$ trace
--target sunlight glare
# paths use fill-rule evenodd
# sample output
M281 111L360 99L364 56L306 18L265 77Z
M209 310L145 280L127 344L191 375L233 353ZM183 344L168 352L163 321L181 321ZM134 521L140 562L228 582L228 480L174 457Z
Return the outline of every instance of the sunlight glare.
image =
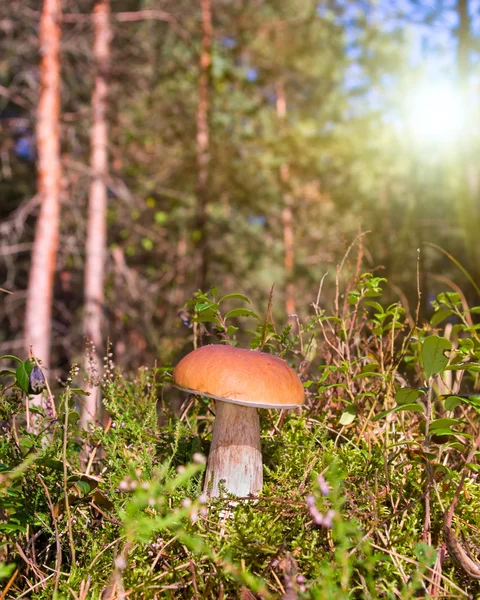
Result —
M457 140L460 136L465 124L465 109L460 95L452 84L447 82L429 84L417 89L412 95L409 103L407 116L409 128L416 139L421 142L428 144L447 144Z

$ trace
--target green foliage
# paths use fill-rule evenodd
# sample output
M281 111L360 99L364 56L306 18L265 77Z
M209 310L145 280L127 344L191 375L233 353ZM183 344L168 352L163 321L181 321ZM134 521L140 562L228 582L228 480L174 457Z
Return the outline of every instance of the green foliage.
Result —
M222 340L233 345L237 344L235 333L239 330L235 325L231 324L231 319L241 317L251 317L258 320L259 316L253 311L247 308L234 308L229 310L223 315L224 306L220 306L226 301L235 300L239 300L243 302L250 303L249 299L242 294L236 293L228 294L216 300L217 292L216 288L212 288L208 294L205 294L200 291L186 304L186 308L192 312L191 317L191 322L196 323L205 324L209 323L213 324L212 333Z

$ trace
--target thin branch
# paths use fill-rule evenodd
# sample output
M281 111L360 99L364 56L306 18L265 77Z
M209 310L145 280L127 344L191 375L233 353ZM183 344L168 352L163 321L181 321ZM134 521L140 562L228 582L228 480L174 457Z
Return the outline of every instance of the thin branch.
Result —
M60 567L62 563L62 552L60 538L56 519L55 514L54 506L52 502L48 488L40 475L37 475L39 481L44 489L51 514L55 533L56 545L56 555L55 574L56 572L55 580L54 591L53 595L56 596L58 588L61 571L60 572Z
M24 252L30 252L34 244L30 243L20 243L9 246L5 246L0 249L0 256L6 256L15 255Z

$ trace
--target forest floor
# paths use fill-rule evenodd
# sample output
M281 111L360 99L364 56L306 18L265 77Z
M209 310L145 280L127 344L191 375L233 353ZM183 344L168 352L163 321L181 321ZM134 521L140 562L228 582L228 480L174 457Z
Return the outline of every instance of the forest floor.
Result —
M201 398L191 401L171 386L171 366L142 368L132 376L123 375L108 357L100 386L106 418L85 433L78 427L83 390L73 387L78 367L55 395L55 408L40 409L31 404L32 362L6 357L18 368L1 372L4 383L0 397L0 598L60 599L251 598L318 599L365 598L473 598L480 594L480 566L476 558L475 541L480 531L480 488L477 477L480 342L475 317L480 309L466 307L458 293L439 294L430 323L419 326L400 304L382 305L382 280L365 273L343 295L344 299L331 314L314 305L312 318L296 334L290 326L278 333L268 314L255 331L239 332L242 320L257 317L247 308L222 309L230 303L247 302L241 295L218 300L215 293L197 295L187 306L197 337L203 328L228 343L247 345L280 355L297 369L306 387L306 408L280 413L261 409L261 439L264 468L264 489L257 499L205 498L201 489L210 444L214 405Z

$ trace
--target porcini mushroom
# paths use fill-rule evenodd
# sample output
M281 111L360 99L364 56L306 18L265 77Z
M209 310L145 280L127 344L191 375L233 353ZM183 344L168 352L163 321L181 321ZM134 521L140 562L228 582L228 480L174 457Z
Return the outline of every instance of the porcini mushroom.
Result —
M284 360L269 354L223 345L206 345L195 350L180 360L173 373L174 386L193 394L216 399L216 412L210 451L208 459L204 491L211 496L219 496L221 492L219 484L223 480L225 488L229 493L242 497L257 493L262 490L263 476L258 408L294 409L304 404L304 389L300 380L291 367Z

